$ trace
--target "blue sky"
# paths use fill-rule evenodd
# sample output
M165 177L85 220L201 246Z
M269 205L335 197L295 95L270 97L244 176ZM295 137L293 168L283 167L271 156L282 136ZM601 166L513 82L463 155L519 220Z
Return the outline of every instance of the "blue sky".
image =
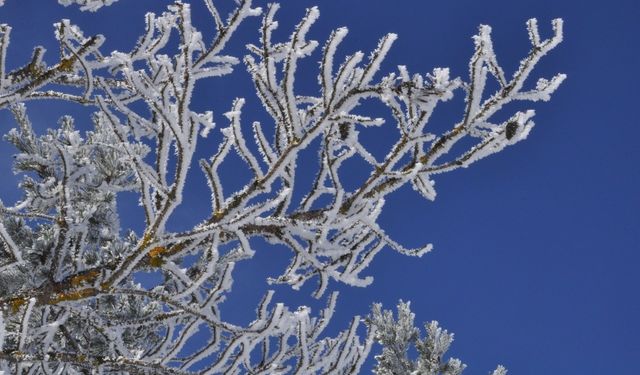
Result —
M386 73L402 63L415 72L427 72L438 66L451 67L451 75L466 77L468 59L473 52L472 37L481 23L492 25L495 50L509 76L529 49L525 20L537 17L543 36L551 36L550 20L559 16L565 20L565 41L540 63L532 78L563 72L569 76L549 103L536 103L536 126L527 140L468 168L436 178L437 200L426 202L407 186L389 198L380 224L399 242L412 247L432 241L436 249L421 259L403 257L389 250L380 254L367 273L376 277L373 285L365 289L331 286L341 291L334 328L346 328L351 315L367 313L372 302L379 301L391 309L399 299L410 300L418 321L438 320L457 337L450 353L470 365L469 373L487 373L501 362L514 374L640 374L640 275L640 213L640 149L636 144L640 136L637 116L640 56L637 38L640 6L636 1L466 0L451 1L379 0L308 1L282 1L279 36L283 39L308 6L319 4L321 16L311 35L322 41L334 27L348 26L351 31L340 51L371 50L387 31L400 34L383 68ZM27 60L35 44L49 45L48 62L54 62L52 23L64 17L80 25L86 34L103 33L107 38L105 49L129 50L142 30L145 10L160 10L170 2L157 0L123 0L95 15L56 5L54 0L8 0L0 12L0 21L13 25L13 40L9 50L10 66ZM265 287L264 279L287 260L284 252L258 251L257 261L240 266L233 293L228 302L230 320L248 321ZM247 97L244 119L266 121L247 75L240 66L231 78L212 81L194 102L194 107L214 109L218 123L236 95ZM196 176L183 209L172 225L194 223L208 213L208 193L202 177ZM30 116L40 131L54 125L58 115L71 111L88 123L87 111L52 103L31 103ZM460 118L462 92L455 101L442 105L432 122L433 131L446 129ZM242 55L245 42L256 41L257 18L244 23L227 53ZM141 228L133 196L121 199L123 223ZM302 90L314 90L316 62L311 61L301 72ZM316 305L307 295L278 288L278 296L286 301ZM10 181L9 144L0 144L0 173ZM12 182L0 186L0 196L7 204L19 197ZM0 113L2 134L14 125L6 111ZM205 156L215 151L215 135L198 150ZM209 23L204 12L193 12L199 27ZM371 134L371 141L386 142L386 132ZM239 184L242 178L229 177L229 184Z

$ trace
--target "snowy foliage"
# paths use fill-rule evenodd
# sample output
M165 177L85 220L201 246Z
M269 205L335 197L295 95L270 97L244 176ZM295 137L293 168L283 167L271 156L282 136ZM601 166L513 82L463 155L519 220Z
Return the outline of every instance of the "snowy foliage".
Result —
M119 0L58 0L59 3L65 6L68 6L72 4L76 4L82 6L79 8L83 11L96 11L104 6L108 6Z
M348 36L346 27L335 30L322 47L316 97L296 94L297 66L321 45L306 34L319 17L319 9L310 8L286 41L273 40L278 4L261 9L244 0L225 19L211 0L204 0L216 32L206 37L191 22L191 4L176 2L161 14L146 14L146 30L131 52L100 52L104 36L87 36L67 19L54 25L62 54L52 63L45 62L43 47L35 47L31 60L9 72L5 63L12 28L0 25L0 108L11 109L18 126L5 136L16 148L15 170L23 175L21 200L11 206L0 205L0 373L86 373L88 369L110 374L319 373L357 373L376 340L386 348L378 358L378 374L459 374L465 366L458 360L441 361L453 337L433 322L427 325L427 338L419 339L408 304L400 304L398 321L375 305L365 336L361 318L354 317L348 329L330 338L323 333L334 311L338 293L330 292L332 282L363 287L374 281L363 273L379 251L387 247L406 255L420 256L432 249L430 244L411 250L392 240L377 223L387 195L407 183L428 200L436 199L434 178L437 174L465 167L526 138L533 126L533 110L514 113L502 122L492 116L512 101L547 101L565 75L539 80L534 89L522 89L536 62L562 40L562 20L553 21L554 37L542 41L535 19L527 23L532 49L509 79L493 54L490 26L479 27L468 79L452 78L449 69L437 68L428 74L411 73L402 65L393 73L380 74L380 67L397 36L388 33L368 56L359 51L335 63L337 47ZM307 306L291 308L273 301L269 291L257 308L255 320L244 328L221 319L220 305L231 290L235 264L253 259L253 239L258 237L291 250L291 262L281 275L268 281L298 288L309 281L317 282L316 297L328 296L327 307L315 316ZM240 22L262 15L258 41L242 60L255 85L256 94L273 121L267 124L254 122L249 135L241 114L246 99L237 98L228 109L217 152L209 160L193 160L197 143L215 127L212 111L198 112L190 107L196 81L230 74L242 59L222 53ZM25 102L50 98L94 107L93 130L83 133L75 129L72 116L60 118L59 127L41 135L34 133ZM182 202L189 174L198 162L211 190L211 217L188 230L174 233L165 225ZM376 100L388 109L400 136L382 161L364 148L358 137L368 127L383 126L384 120L357 113L364 99ZM460 90L467 98L460 122L443 134L430 134L425 127L438 102L450 100ZM138 193L145 217L145 231L138 235L121 227L115 197L125 191ZM303 167L297 157L314 142L319 145L319 164L313 185L300 202L294 201L295 175ZM237 191L226 191L219 170L233 152L239 155L252 173L251 181ZM353 191L344 188L342 165L351 158L360 158L370 165L369 177ZM135 273L150 270L162 273L163 283L149 290L134 282ZM76 4L93 11L114 1L60 0L63 5ZM451 151L462 138L475 140L473 146L453 156ZM205 331L206 337L195 350L184 351L186 343ZM407 358L405 350L413 343L420 355L416 362ZM486 93L487 79L496 80L496 92ZM180 42L175 50L168 41L173 33Z
M434 321L425 324L426 338L420 339L420 330L413 325L415 316L410 309L410 303L405 303L401 301L397 307L398 312L396 321L391 311L383 311L380 304L375 304L371 315L368 319L368 325L375 330L374 340L382 345L383 349L382 354L376 356L377 364L374 373L381 375L408 374L412 375L460 375L466 367L459 359L453 358L444 361L444 355L453 341L453 335L439 327L438 322ZM411 346L415 347L418 355L417 360L412 360L407 356ZM491 375L506 375L507 371L503 366L498 366Z
M58 0L58 3L65 6L74 5L80 5L80 10L85 11L96 11L102 8L102 7L111 5L119 0ZM0 0L0 6L3 6L5 0Z

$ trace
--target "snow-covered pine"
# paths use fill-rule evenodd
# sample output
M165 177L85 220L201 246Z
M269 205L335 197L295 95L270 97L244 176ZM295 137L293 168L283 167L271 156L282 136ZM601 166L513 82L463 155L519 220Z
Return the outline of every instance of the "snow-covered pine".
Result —
M58 0L58 3L62 5L67 6L74 4L76 5L80 5L80 10L85 11L96 11L104 6L108 6L114 3L119 0ZM4 5L5 0L0 0L0 7Z
M456 358L445 359L445 355L453 341L454 335L441 328L436 320L423 325L426 335L423 339L420 330L414 324L415 315L410 308L410 304L400 301L397 307L397 320L391 310L383 310L380 304L374 304L371 315L366 318L367 325L375 331L374 340L382 345L383 349L382 354L375 356L377 363L373 373L380 375L408 374L412 375L460 375L467 366ZM500 364L490 375L507 375L507 370ZM417 359L408 358L411 350L417 351Z
M471 164L526 138L533 126L533 109L513 113L502 123L492 117L510 101L547 101L566 76L539 79L534 89L522 90L535 64L562 40L562 20L553 21L554 37L542 41L535 19L526 22L532 49L509 80L494 55L489 26L480 26L469 66L469 79L453 78L448 68L437 68L428 73L410 73L406 67L379 77L379 70L397 35L384 35L370 55L360 50L342 58L336 52L349 33L345 27L332 31L321 52L316 95L298 95L295 82L301 60L311 57L319 43L306 37L321 12L311 7L286 41L274 41L278 4L267 5L259 29L259 43L247 46L249 54L242 59L222 54L240 23L263 13L248 0L240 0L225 19L212 0L202 0L212 19L213 33L199 31L191 22L191 3L178 0L159 15L147 13L144 33L131 51L100 52L104 36L87 36L67 19L55 24L61 55L47 64L44 47L36 47L30 60L10 72L6 66L11 27L0 24L0 108L10 108L18 126L5 136L18 149L13 168L22 175L22 199L9 207L0 201L0 373L79 374L91 370L101 374L328 373L358 373L375 341L384 344L376 371L381 374L459 374L465 366L458 360L441 361L453 337L433 322L426 326L427 336L420 340L408 304L400 303L398 321L376 304L365 328L357 316L346 329L330 338L324 334L338 300L331 283L365 287L374 281L365 270L378 253L387 247L405 255L420 256L432 249L430 244L410 250L390 238L378 224L388 194L408 183L429 200L436 199L435 175ZM251 98L237 98L230 107L214 108L228 119L215 155L199 162L211 189L211 215L190 229L175 233L166 224L183 201L198 141L215 127L213 111L196 112L191 106L196 82L229 74L243 60L259 99L272 121L253 122L251 135L244 129L242 107ZM286 284L297 290L310 280L318 283L314 297L328 296L327 307L317 316L306 306L286 307L270 290L257 308L255 320L244 327L223 320L221 304L231 292L236 264L253 260L258 236L291 251L290 265L268 282ZM40 99L54 99L93 107L93 130L81 134L70 115L60 119L59 127L38 136L33 130L25 102ZM465 91L467 104L458 123L442 135L428 132L428 120L439 103L451 99L457 91ZM115 198L124 191L137 193L145 215L144 232L138 235L121 227ZM369 126L395 126L400 134L383 159L371 154L358 138ZM317 145L319 160L313 184L300 201L294 201L296 175L302 168L299 153ZM228 189L219 169L235 151L251 172L250 181L238 190ZM357 188L346 190L344 163L358 157L370 165L369 176ZM376 100L390 111L388 121L358 113L362 99ZM164 280L153 288L144 288L133 279L141 271L156 271ZM83 10L97 10L114 0L59 0L63 5L76 4ZM476 143L455 155L448 155L462 138ZM405 356L410 344L419 351L416 361ZM490 79L498 84L495 93L485 93ZM500 367L492 374L504 375L507 371ZM168 41L178 39L177 49Z
M85 11L91 11L93 12L98 10L104 6L108 6L112 4L119 0L58 0L59 3L66 6L73 4L80 5L80 10Z

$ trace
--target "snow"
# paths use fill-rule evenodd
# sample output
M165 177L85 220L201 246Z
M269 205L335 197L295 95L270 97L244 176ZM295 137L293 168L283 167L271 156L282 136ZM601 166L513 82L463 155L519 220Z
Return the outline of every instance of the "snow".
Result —
M104 357L188 371L206 359L211 365L202 373L239 372L287 373L297 358L297 373L342 372L360 368L374 341L375 329L359 338L360 317L355 317L347 329L330 338L322 335L336 307L335 283L364 288L375 280L366 270L384 248L417 258L434 249L431 244L408 249L390 237L378 223L388 195L409 183L424 199L435 200L437 174L468 166L526 138L533 127L534 110L515 111L497 120L494 115L512 101L547 101L567 76L540 78L532 91L522 91L536 63L562 40L562 20L553 21L554 37L541 41L536 20L526 22L532 49L509 80L497 60L489 26L480 25L467 78L454 78L446 67L413 74L403 64L393 73L377 77L398 35L391 33L382 37L372 52L357 51L341 59L335 54L349 33L345 27L333 31L324 45L318 73L319 92L298 94L299 61L311 57L319 42L306 39L320 14L317 7L310 8L285 41L273 41L278 5L269 5L260 28L260 45L248 45L251 55L244 58L259 98L271 119L252 123L251 135L245 127L244 98L236 98L224 116L229 125L221 128L217 153L198 162L211 190L211 217L179 233L166 226L182 203L199 142L215 127L213 110L195 111L192 101L197 82L229 74L241 60L221 53L242 20L262 13L250 0L237 0L237 6L225 20L211 0L204 0L216 30L211 41L192 24L190 4L177 2L161 15L147 14L145 32L131 52L99 53L104 38L86 38L78 27L65 20L55 26L63 57L48 79L31 88L24 78L0 75L1 104L25 101L34 92L65 76L73 92L41 91L52 97L78 102L95 108L94 130L85 135L73 127L72 117L62 118L60 129L36 138L23 105L11 107L21 129L10 132L7 139L17 147L16 170L27 173L22 185L26 198L5 210L44 222L27 235L0 221L0 239L10 261L0 272L14 272L24 266L33 268L32 283L55 289L52 306L29 285L15 287L25 294L0 313L0 347L16 336L20 352L48 355L48 351L76 351L60 331L65 324L89 321L96 325L86 333L95 342L104 341ZM252 238L261 237L290 251L290 264L269 281L300 289L308 282L316 283L315 298L328 298L327 307L316 317L306 305L292 308L273 301L273 291L266 294L251 324L241 327L222 320L220 309L233 285L235 265L252 259L259 250ZM122 238L114 196L125 191L137 192L145 215L142 235ZM428 132L427 125L437 106L462 91L467 101L459 122L442 135ZM362 133L379 126L395 126L399 134L383 160L378 160L361 141ZM229 189L219 170L234 151L252 172L248 182L237 190ZM427 327L431 353L440 358L453 338L434 323ZM365 161L368 178L348 190L344 181L347 163L357 158ZM363 99L378 101L390 111L389 120L359 113ZM92 12L115 1L109 0L61 0L64 5L76 4ZM141 270L155 274L163 281L149 291L134 280ZM315 174L315 180L298 203L293 200L304 186L297 177L302 172ZM303 165L300 155L317 146L318 164ZM0 52L3 66L10 28L3 26ZM476 143L452 156L458 141L470 137ZM200 344L186 360L180 353L193 340ZM51 258L35 265L44 249L53 249ZM461 361L450 360L451 368L462 369ZM413 319L405 306L404 324ZM209 332L206 340L196 340L203 331ZM19 321L18 328L5 323L10 320ZM177 50L169 41L180 40ZM493 375L505 375L502 367ZM336 58L344 62L335 68Z

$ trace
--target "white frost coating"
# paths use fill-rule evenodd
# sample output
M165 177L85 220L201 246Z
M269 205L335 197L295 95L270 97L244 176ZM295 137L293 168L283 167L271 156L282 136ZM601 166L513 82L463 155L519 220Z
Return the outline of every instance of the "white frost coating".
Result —
M487 68L497 80L501 87L504 87L507 83L504 73L497 60L493 47L493 43L491 39L491 27L486 25L481 25L479 35L475 37L476 45L482 56Z
M383 60L384 60L392 45L398 37L397 34L391 33L381 39L375 51L372 52L369 65L365 69L359 84L361 86L369 84L373 77L378 71Z
M222 53L241 21L260 12L249 0L236 1L237 7L225 18L211 0L203 0L213 22L204 34L192 24L190 3L174 2L162 15L146 14L143 34L131 52L99 52L104 38L87 36L67 19L56 24L56 36L61 45L61 58L45 65L44 50L36 47L32 59L16 71L5 70L10 27L0 27L0 107L10 107L18 125L6 137L16 147L15 170L24 174L21 186L24 198L12 207L0 207L0 341L6 353L28 352L29 360L18 365L0 358L0 372L76 372L99 363L97 372L193 373L204 368L201 373L357 373L380 331L369 323L367 336L361 338L359 317L332 338L323 335L336 306L335 282L364 288L374 281L366 269L380 252L387 248L409 256L420 256L432 250L431 244L409 250L391 238L378 223L387 195L410 183L425 199L434 200L436 174L464 167L525 139L533 127L533 109L494 117L510 101L547 101L566 77L562 74L530 84L526 82L538 60L562 40L562 22L554 21L555 36L541 41L535 19L527 22L532 49L509 81L497 61L488 26L480 26L467 79L455 78L447 67L413 74L405 65L393 73L378 75L397 35L384 35L374 51L337 56L340 43L348 36L346 27L335 30L324 45L317 77L320 91L299 91L295 80L302 65L319 43L306 39L320 12L314 6L285 40L274 41L276 5L269 5L259 30L259 42L247 46L249 53L243 60L271 121L253 122L250 135L243 121L244 98L235 100L225 116L228 121L214 155L198 162L211 190L211 214L199 224L176 233L167 224L183 201L199 142L214 126L212 110L195 111L192 104L194 89L200 82L231 73L240 60ZM225 301L233 287L235 265L252 260L256 252L267 251L255 237L291 252L290 263L268 281L300 289L308 282L316 283L315 298L331 293L325 309L317 317L305 306L288 308L267 292L251 323L243 327L224 321ZM49 97L93 107L93 130L83 133L74 128L72 117L63 117L58 128L36 136L21 102ZM436 106L464 90L467 104L458 123L442 134L432 134L427 127ZM115 198L122 192L136 192L145 215L140 235L122 229ZM383 159L375 156L361 141L370 127L395 126L398 133ZM430 364L438 363L451 335L434 324L427 327L431 356L416 365L419 373L430 374ZM246 184L234 190L220 171L236 151L251 174ZM345 182L352 160L365 160L368 177L357 186ZM378 118L366 113L362 100L377 101L390 110L388 118ZM135 281L141 271L158 275L159 283L147 288ZM109 5L112 1L64 1L85 6ZM316 174L311 186L299 183L299 173ZM456 359L446 363L455 375L465 366ZM318 163L304 164L303 156L317 153ZM467 148L453 147L464 138L474 142ZM411 320L407 305L401 326ZM493 375L505 375L500 367Z
M420 328L416 327L414 323L415 314L410 310L410 303L400 302L397 306L397 319L392 311L382 310L381 304L374 304L372 313L369 317L368 324L374 331L373 338L384 347L382 353L376 356L377 363L373 371L374 374L381 375L385 374L460 375L468 367L457 358L444 358L454 339L454 335L440 327L437 321L432 321L424 324L425 335L423 336ZM498 366L491 375L506 375L507 371L503 366Z
M348 29L345 27L341 27L332 32L324 48L323 57L321 64L321 75L319 75L321 85L323 89L324 103L326 106L333 92L333 88L331 84L333 80L333 60L338 46L344 39L348 33Z
M0 221L0 239L10 251L15 261L19 263L23 262L20 250L18 246L14 242L10 235L8 234L4 224Z
M34 306L36 302L36 298L30 298L28 302L23 315L20 323L21 327L18 346L18 350L24 352L25 348L28 343L29 339L29 325Z
M450 72L449 68L435 68L431 77L435 89L441 91L445 91L450 84Z
M4 312L0 310L0 351L3 351L6 332L6 329L4 319Z
M435 185L435 181L431 180L427 173L420 174L412 180L412 185L414 189L424 196L428 200L434 201L436 197Z
M66 6L72 5L73 4L81 6L79 10L86 11L90 11L94 12L98 10L104 6L109 6L119 0L58 0L59 4Z
M46 334L44 338L41 343L43 351L48 352L53 343L54 337L59 331L60 326L65 323L68 318L70 314L70 310L65 310L58 319L52 322L47 325L45 330Z
M242 132L240 118L241 110L244 104L244 99L240 98L234 102L232 111L227 112L224 114L231 122L230 130L233 132L233 139L235 143L237 152L249 165L256 177L257 178L263 178L263 173L259 164L252 152L248 149Z

